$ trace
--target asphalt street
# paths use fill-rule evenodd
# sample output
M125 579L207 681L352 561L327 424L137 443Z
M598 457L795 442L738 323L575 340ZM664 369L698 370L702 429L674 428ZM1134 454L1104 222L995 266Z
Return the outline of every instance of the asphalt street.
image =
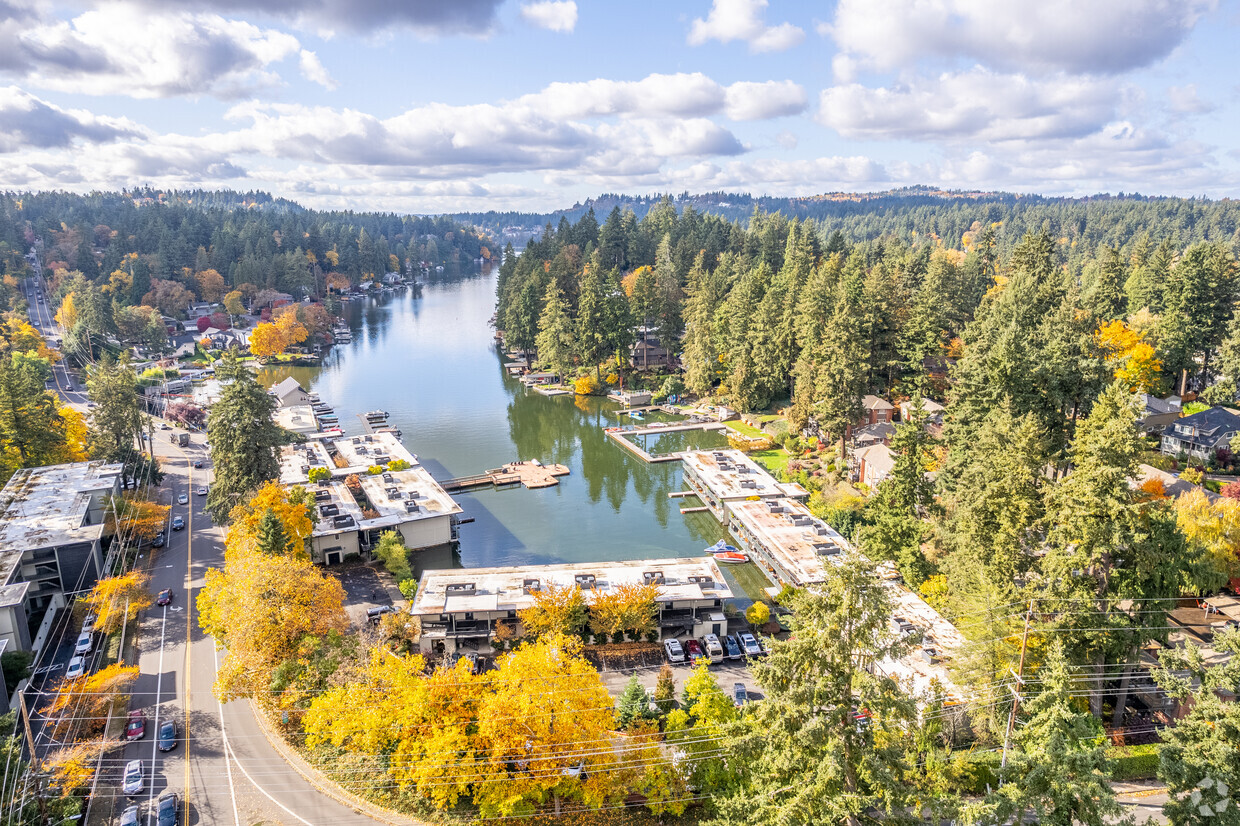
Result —
M152 594L171 587L174 599L168 607L151 606L139 616L137 635L139 676L131 694L131 709L146 709L148 720L146 738L109 750L102 759L103 772L91 805L109 812L113 823L128 804L139 803L144 823L154 824L155 800L168 790L182 797L182 824L304 824L314 826L369 824L377 822L321 793L275 751L259 727L248 701L218 702L211 690L223 652L197 626L194 601L210 567L223 568L223 530L213 524L196 489L211 482L210 460L204 434L193 434L186 448L171 443L168 431L155 429L152 443L166 477L157 494L160 502L173 505L170 517L183 516L186 529L166 532L168 540L163 549L145 549L138 564L148 570ZM88 400L80 380L61 364L54 365L54 385L63 400L86 412ZM28 284L32 322L48 338L60 338L46 301ZM129 800L120 791L120 777L128 760L143 760L145 779L143 792ZM160 722L171 719L178 725L178 741L170 752L157 751L157 733ZM78 629L72 625L58 649L57 661L66 656ZM181 493L188 493L188 504L176 502ZM194 469L194 460L201 460L203 469Z

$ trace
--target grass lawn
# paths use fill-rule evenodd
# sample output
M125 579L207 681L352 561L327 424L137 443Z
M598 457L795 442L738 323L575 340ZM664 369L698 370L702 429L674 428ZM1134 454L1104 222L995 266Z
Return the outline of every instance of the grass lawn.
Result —
M726 427L738 433L748 437L756 439L766 437L768 434L739 420L731 420L724 423Z
M753 459L768 470L773 475L778 477L781 471L785 470L792 456L784 448L774 448L769 450L757 451L747 454Z

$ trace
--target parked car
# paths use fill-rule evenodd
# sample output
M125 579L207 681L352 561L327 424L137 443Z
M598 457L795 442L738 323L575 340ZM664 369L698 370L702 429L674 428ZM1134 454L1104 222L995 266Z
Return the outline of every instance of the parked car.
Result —
M187 493L181 493L178 497L178 503L183 505L188 504L189 498Z
M119 822L119 826L139 826L139 807L136 805L131 805L122 812Z
M747 690L745 685L739 681L734 684L734 698L735 704L739 707L744 705L748 700Z
M144 780L143 765L141 760L132 760L127 763L124 771L123 780L122 792L128 796L138 795L143 789L144 785Z
M705 655L701 645L696 639L691 638L685 641L684 645L687 657L690 662L694 662Z
M760 656L763 652L756 638L752 633L746 632L741 632L738 636L740 645L746 657Z
M144 739L146 731L147 717L145 710L135 710L128 713L128 722L126 728L126 741L133 741Z
M95 624L97 620L97 614L91 613L84 618L81 633L86 633L93 632Z
M161 422L159 428L161 430L170 430L171 428L167 423L163 422Z
M175 826L178 817L179 807L179 798L175 792L168 792L160 796L157 802L157 826Z
M724 649L726 658L730 660L740 659L742 654L741 648L734 635L726 635L722 638L722 642Z
M396 613L396 608L390 605L371 608L367 610L367 619L371 624L378 625L383 615L387 614Z
M467 652L458 657L458 664L462 659L468 661L471 673L479 673L481 664L479 655L474 652Z
M175 748L177 740L177 726L175 720L169 719L160 723L158 734L157 744L160 751L169 751Z
M88 631L83 631L77 639L74 652L77 655L82 655L89 654L93 648L93 633Z
M682 663L686 662L686 656L685 651L678 639L671 638L665 641L665 649L668 661L672 663Z
M185 525L184 518L179 516L173 518L172 523L172 530L177 531L184 529Z
M725 655L723 648L717 635L713 634L707 634L701 639L703 650L712 663L721 661Z
M171 588L167 588L160 591L157 597L157 604L160 606L165 606L170 604L173 599L173 591Z
M80 656L75 656L70 660L66 669L66 678L71 679L79 678L84 675L85 665L85 659Z
M166 541L163 533L161 532L155 536L155 537L152 541L152 546L156 548L160 548L164 546Z

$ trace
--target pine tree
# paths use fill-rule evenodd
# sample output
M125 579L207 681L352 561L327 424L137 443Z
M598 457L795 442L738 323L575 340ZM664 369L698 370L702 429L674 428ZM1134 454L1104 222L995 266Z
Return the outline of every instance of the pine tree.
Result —
M257 546L260 551L268 555L274 555L283 554L288 544L288 536L283 523L272 509L267 508L260 519L256 533Z
M575 355L575 329L562 293L555 281L551 281L548 286L543 311L539 321L539 332L535 342L540 362L549 365L552 371L560 375L562 381L568 381L572 374Z
M248 366L239 362L233 352L228 351L216 373L224 384L220 399L212 408L207 424L215 479L208 495L207 508L217 523L226 523L232 507L240 502L247 493L256 490L262 483L278 478L280 468L274 450L287 442L287 433L273 423L271 417L277 403L258 383Z
M648 718L649 714L649 696L635 674L630 679L617 703L617 723L620 728L625 729Z
M801 358L807 360L807 366L799 369L793 403L799 399L802 406L811 410L819 428L831 438L838 439L842 457L844 437L849 428L859 420L862 412L861 401L869 368L866 362L867 344L862 338L862 328L858 303L848 281L841 280L837 286L834 309L817 346L808 353L803 352ZM812 372L813 382L803 380Z

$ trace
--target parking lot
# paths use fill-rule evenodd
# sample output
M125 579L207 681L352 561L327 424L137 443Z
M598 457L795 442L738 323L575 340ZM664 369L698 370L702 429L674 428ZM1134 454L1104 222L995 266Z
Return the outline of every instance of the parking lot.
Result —
M325 572L337 578L345 589L345 609L353 625L360 627L367 623L367 611L373 608L394 605L394 599L388 588L375 569L362 563L345 563L347 564L326 567Z
M708 669L715 677L720 687L728 696L732 696L735 682L744 684L750 699L760 699L762 695L754 680L746 659L728 660L711 664ZM636 675L640 683L653 695L660 669L659 665L646 668L609 671L601 673L608 690L617 697L621 694L632 676ZM675 682L677 699L679 699L686 681L693 671L693 665L686 663L672 665Z

